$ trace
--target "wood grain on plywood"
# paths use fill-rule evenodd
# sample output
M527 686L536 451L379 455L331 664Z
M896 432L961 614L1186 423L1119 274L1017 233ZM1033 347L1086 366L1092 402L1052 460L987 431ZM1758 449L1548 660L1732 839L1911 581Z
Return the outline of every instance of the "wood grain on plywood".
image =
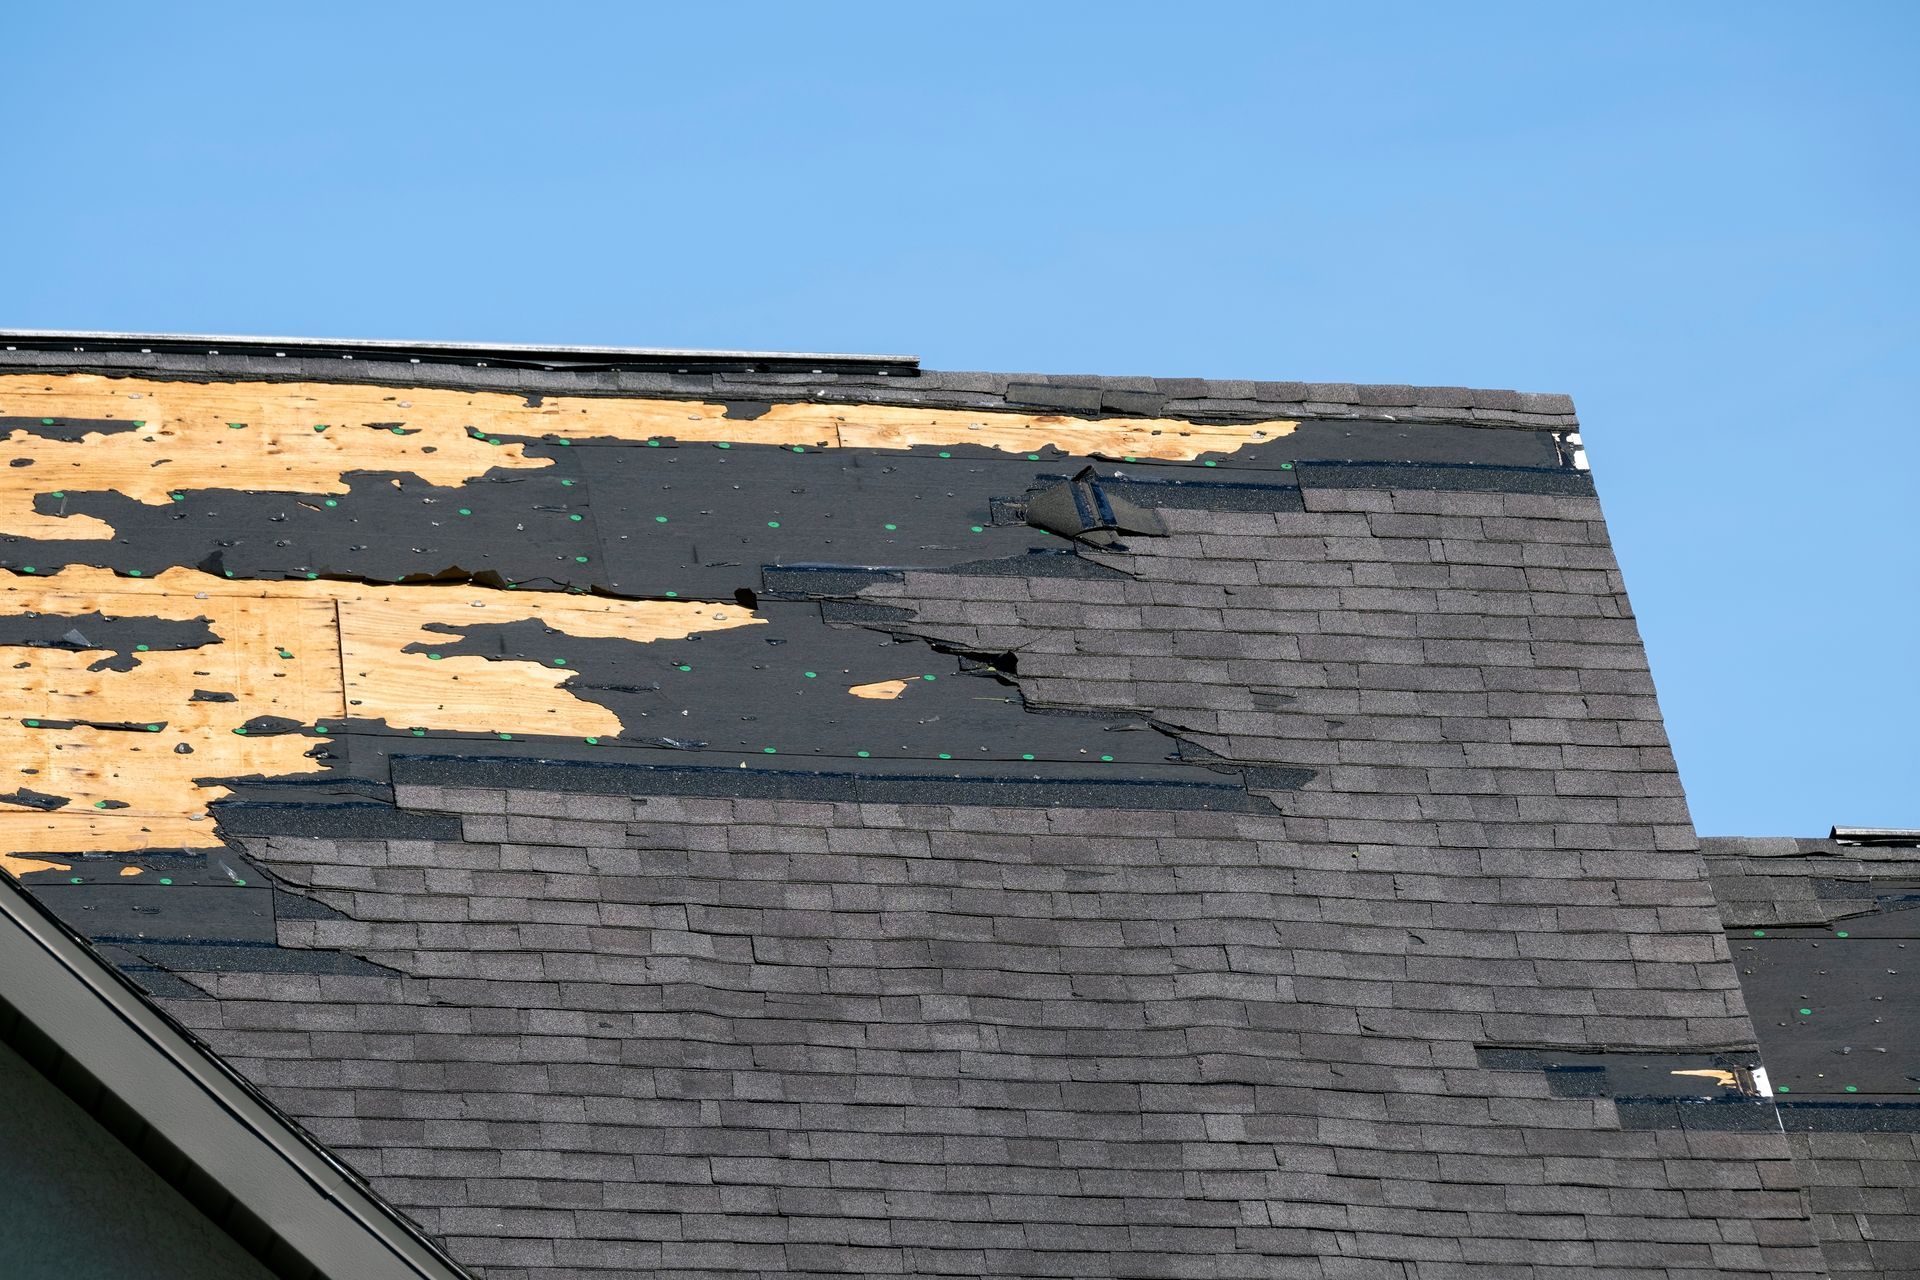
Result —
M391 724L476 732L540 733L591 736L618 734L621 725L607 707L575 697L567 688L577 673L538 659L508 661L473 655L435 655L436 646L452 647L462 627L535 618L563 635L656 641L761 622L743 607L670 602L602 602L580 607L544 603L526 594L465 592L476 599L423 601L415 587L370 591L368 598L340 600L342 657L352 715L384 717Z
M587 736L616 734L620 726L609 710L568 690L575 673L537 658L430 657L436 646L452 647L472 625L537 620L561 635L652 642L763 622L742 606L663 601L629 601L439 585L380 587L337 581L241 582L178 567L148 579L122 578L98 569L70 568L54 576L0 578L0 614L77 615L96 612L113 619L203 619L219 642L188 649L139 652L127 671L100 664L100 651L20 645L3 647L18 676L13 715L0 719L0 780L69 802L57 811L0 803L0 846L19 853L213 846L206 806L230 789L205 779L296 776L320 771L321 729L348 717L446 731ZM288 721L307 732L271 734L236 732L261 715ZM199 690L233 700L196 699Z

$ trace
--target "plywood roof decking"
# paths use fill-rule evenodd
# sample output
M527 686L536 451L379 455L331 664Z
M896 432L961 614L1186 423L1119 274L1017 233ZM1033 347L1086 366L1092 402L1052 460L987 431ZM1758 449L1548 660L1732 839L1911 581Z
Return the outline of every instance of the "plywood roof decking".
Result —
M1020 454L1069 443L1073 452L1185 461L1284 436L1298 424L1286 419L1212 426L1168 419L1078 418L1070 415L790 403L770 405L751 418L731 417L726 403L607 397L534 397L420 388L404 390L310 383L196 383L112 379L90 374L0 374L0 417L138 423L128 431L94 432L66 441L16 427L4 443L15 465L0 472L0 532L43 538L111 538L113 527L97 517L38 512L35 499L72 491L114 491L145 504L163 505L184 489L219 488L311 494L346 494L349 471L411 473L435 485L456 485L498 469L546 469L552 460L527 456L516 437L641 441L657 439L793 446L893 449L925 444L969 444Z
M590 735L619 731L611 712L566 691L574 673L561 666L474 656L436 656L465 626L535 619L565 635L646 642L759 623L750 610L735 604L619 600L454 586L379 587L330 581L242 582L178 567L148 579L123 578L101 570L73 568L52 576L9 575L0 581L0 614L206 620L218 642L191 649L139 651L130 670L100 669L99 650L0 645L17 676L11 714L0 718L0 754L9 784L68 801L56 811L0 802L0 846L12 854L216 846L205 809L228 789L196 778L306 775L323 767L308 757L320 731L346 717L455 732ZM260 715L280 718L311 732L269 736L235 731ZM200 690L232 695L233 701L196 700Z

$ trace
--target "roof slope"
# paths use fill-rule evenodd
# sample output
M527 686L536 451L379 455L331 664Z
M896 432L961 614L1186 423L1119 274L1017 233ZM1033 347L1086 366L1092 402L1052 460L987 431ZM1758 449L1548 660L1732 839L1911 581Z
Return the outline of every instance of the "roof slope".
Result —
M310 355L15 351L0 402L38 476L13 482L12 588L44 594L11 643L54 678L35 741L116 761L90 773L49 750L27 797L36 892L465 1264L490 1277L610 1274L1476 1276L1818 1275L1824 1268L1666 742L1641 648L1565 399L1453 390L762 368L553 370ZM119 778L165 785L150 812ZM166 471L197 447L208 469Z
M1909 965L1920 951L1920 832L1872 848L1820 839L1716 838L1701 842L1773 1082L1780 1088L1780 1112L1830 1269L1837 1274L1920 1277L1920 1013Z

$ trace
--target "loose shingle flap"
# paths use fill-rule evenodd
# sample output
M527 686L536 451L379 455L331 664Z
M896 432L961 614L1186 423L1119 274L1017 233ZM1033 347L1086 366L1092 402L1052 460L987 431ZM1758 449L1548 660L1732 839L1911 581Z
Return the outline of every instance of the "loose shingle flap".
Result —
M1030 494L1025 515L1029 525L1103 548L1118 544L1121 532L1164 537L1168 531L1156 512L1104 490L1093 468L1086 467L1071 478Z
M8 877L0 874L0 1037L68 1094L276 1274L294 1280L462 1280L466 1273L168 1016L147 1003L109 964Z

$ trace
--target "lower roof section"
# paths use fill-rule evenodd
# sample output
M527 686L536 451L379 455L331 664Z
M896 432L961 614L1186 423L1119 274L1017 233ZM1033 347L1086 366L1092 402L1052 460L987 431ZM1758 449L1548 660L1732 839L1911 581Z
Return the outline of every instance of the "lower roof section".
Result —
M1834 1275L1920 1276L1920 1127L1920 1002L1913 979L1920 959L1920 832L1838 828L1828 839L1711 837L1701 842L1727 936L1794 1157L1796 1172L1807 1193L1826 1260Z

